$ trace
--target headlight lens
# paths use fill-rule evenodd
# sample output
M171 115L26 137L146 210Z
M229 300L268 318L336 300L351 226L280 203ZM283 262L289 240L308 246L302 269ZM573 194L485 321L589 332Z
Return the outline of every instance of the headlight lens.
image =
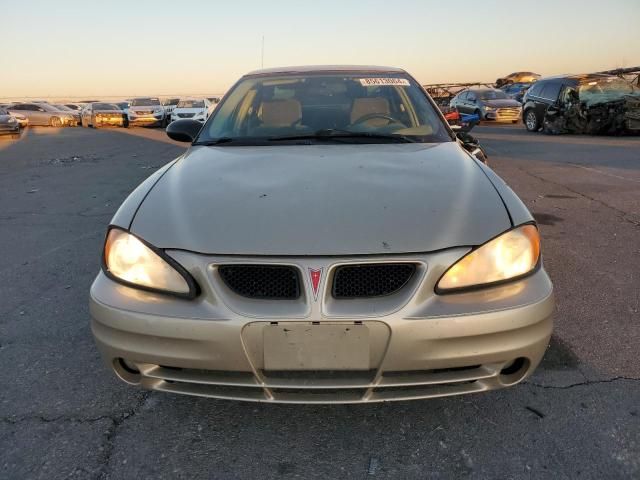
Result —
M486 106L485 107L485 111L494 111L495 109L494 107Z
M194 284L190 285L184 274L179 273L176 268L180 268L178 264L171 265L168 260L163 258L155 251L133 235L117 228L112 228L107 235L104 252L104 262L107 273L116 279L130 285L186 296L195 296Z
M469 253L451 267L447 271L441 278L437 285L437 291L442 292L490 284L515 278L527 274L536 268L540 255L540 240L537 228L533 225L525 225L508 231Z
M17 122L16 118L12 117L9 117L8 122L9 123L15 123Z

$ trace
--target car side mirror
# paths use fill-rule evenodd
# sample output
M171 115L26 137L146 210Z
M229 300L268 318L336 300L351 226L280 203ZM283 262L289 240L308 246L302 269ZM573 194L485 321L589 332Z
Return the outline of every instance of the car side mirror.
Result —
M201 123L195 120L189 119L180 119L182 120L177 120L169 124L166 129L167 135L173 140L181 142L193 142L202 127Z

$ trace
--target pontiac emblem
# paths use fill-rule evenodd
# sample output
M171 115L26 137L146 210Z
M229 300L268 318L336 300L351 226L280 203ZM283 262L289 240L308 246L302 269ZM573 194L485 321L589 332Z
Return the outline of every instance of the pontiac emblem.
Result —
M319 288L321 283L323 268L315 269L309 268L309 272L311 283L314 299L316 301L318 300Z

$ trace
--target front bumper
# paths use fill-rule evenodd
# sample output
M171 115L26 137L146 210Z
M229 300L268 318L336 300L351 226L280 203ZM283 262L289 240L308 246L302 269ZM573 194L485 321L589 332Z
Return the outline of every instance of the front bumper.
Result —
M123 380L149 389L224 399L292 403L355 403L428 398L485 391L513 385L531 374L542 358L551 336L554 304L551 282L543 269L526 278L509 284L472 292L440 296L433 293L433 286L445 269L467 250L458 249L411 259L424 262L416 279L406 291L381 300L336 300L325 295L331 290L324 287L316 303L311 295L304 295L299 304L268 305L261 309L260 301L246 301L225 290L215 279L215 265L229 260L181 252L170 252L190 272L202 287L201 296L190 301L145 292L122 286L100 273L91 288L90 302L93 335L106 363ZM314 329L327 325L366 329L369 343L369 363L367 368L344 368L314 371L283 367L276 370L266 370L266 330L274 325ZM289 263L298 263L306 271L308 259L282 259Z
M164 121L164 116L158 117L150 115L138 116L129 114L128 118L128 122L130 126L161 126Z
M20 130L20 126L19 122L17 122L13 124L0 124L0 135L7 134L13 135L18 134Z
M96 117L94 121L94 126L98 127L109 126L123 127L125 123L124 116L118 117Z
M487 120L497 122L508 122L512 123L520 120L522 113L522 109L518 107L510 107L508 108L499 108L495 110L485 111L484 118Z

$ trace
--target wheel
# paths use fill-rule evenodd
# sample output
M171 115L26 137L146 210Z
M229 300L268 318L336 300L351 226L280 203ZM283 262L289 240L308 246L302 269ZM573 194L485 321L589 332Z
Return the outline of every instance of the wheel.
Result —
M537 132L540 127L540 123L534 110L529 108L524 114L524 121L527 131L533 132Z
M50 118L50 126L55 127L61 127L62 125L62 123L59 117L55 117L55 116Z

